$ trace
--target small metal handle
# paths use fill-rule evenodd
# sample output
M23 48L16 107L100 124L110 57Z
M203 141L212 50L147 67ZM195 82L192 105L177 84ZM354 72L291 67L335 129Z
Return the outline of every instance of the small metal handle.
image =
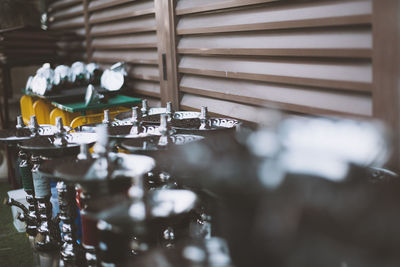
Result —
M166 59L166 55L164 52L162 55L162 62L163 76L163 80L167 80L167 70Z

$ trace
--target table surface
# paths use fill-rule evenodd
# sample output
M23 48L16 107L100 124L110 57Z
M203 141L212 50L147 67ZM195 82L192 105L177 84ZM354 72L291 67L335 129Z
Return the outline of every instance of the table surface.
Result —
M52 104L53 105L62 110L70 112L85 112L91 110L103 109L108 108L120 106L131 106L137 104L141 102L140 98L131 97L123 95L117 95L109 98L107 103L102 103L94 104L86 106L85 102L65 103L60 103L55 101L51 102Z

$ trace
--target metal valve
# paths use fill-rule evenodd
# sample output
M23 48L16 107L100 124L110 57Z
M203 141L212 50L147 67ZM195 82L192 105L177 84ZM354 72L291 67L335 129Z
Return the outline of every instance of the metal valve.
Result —
M200 120L200 130L211 129L211 125L209 124L208 117L208 111L207 107L203 106L201 108L201 113L199 118Z
M37 218L32 216L29 213L31 212L23 204L17 201L12 198L5 198L3 202L3 204L10 206L15 206L21 209L23 213L19 213L17 216L17 219L28 224L37 226L39 223L38 219Z
M147 116L148 114L148 106L147 99L143 99L142 102L142 106L141 110L142 116Z

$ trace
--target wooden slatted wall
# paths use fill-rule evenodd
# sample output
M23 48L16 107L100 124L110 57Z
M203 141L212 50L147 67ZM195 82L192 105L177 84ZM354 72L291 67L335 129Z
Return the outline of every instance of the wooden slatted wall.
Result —
M83 0L56 0L51 2L48 8L48 12L49 30L59 37L58 48L58 53L60 57L61 63L69 64L75 61L86 61L86 37L84 13L84 4Z
M175 11L177 17L176 25L179 81L180 103L182 109L197 109L206 104L212 112L251 121L263 121L263 115L258 107L278 108L290 113L317 114L352 115L366 117L372 116L372 65L371 61L372 41L371 21L372 7L372 0L319 1L227 0L178 0Z
M131 1L133 0L93 0L88 2L88 44L89 61L93 61L101 64L106 67L115 62L122 61L129 63L128 70L129 81L128 86L133 94L141 96L149 99L152 105L160 105L160 89L158 63L156 25L154 4L154 0Z

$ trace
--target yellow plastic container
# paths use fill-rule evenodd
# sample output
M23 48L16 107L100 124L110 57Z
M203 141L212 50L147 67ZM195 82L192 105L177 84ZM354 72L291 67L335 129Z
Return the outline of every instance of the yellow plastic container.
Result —
M20 104L21 114L23 118L24 123L27 124L30 122L30 118L33 114L34 115L33 105L34 99L33 97L27 95L23 95L20 99Z
M84 116L79 116L74 118L69 126L73 129L80 126L88 124L97 123L101 123L103 119L104 113L102 112L100 113L92 114ZM109 109L110 111L110 119L114 119L114 117L118 114L122 112L128 111L130 110L129 108L121 107L116 107L118 108L113 108Z
M50 124L55 125L55 122L57 117L61 117L63 121L64 125L70 125L73 120L74 119L80 115L80 113L73 113L65 111L62 110L58 108L54 108L50 113Z
M37 120L39 124L50 124L50 113L53 108L54 108L48 101L41 99L37 99L33 104L33 109L34 115L36 115Z

